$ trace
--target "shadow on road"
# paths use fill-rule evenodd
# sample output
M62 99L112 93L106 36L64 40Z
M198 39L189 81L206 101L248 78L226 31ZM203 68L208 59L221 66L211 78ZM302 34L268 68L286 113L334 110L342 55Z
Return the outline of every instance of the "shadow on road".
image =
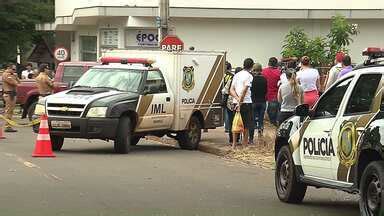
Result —
M72 148L64 146L60 153L67 154L65 153L72 154L92 154L96 155L109 154L119 155L115 154L113 149L113 145L112 142L110 146L101 146L103 147L95 146L84 148ZM160 145L156 144L150 145L147 144L143 145L138 144L137 146L132 146L130 151L129 154L140 154L144 153L146 154L150 153L163 152L167 152L184 151L176 147L165 145Z
M345 201L314 201L310 200L312 201L304 201L301 205L297 205L299 206L323 209L334 210L347 209L355 211L356 209L356 215L359 215L359 205L357 201L349 201L351 200Z

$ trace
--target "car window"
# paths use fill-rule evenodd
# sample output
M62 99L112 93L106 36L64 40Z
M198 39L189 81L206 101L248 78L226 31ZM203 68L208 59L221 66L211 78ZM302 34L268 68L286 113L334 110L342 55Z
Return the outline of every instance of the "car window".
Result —
M147 77L144 88L147 92L148 94L165 93L167 92L167 89L165 81L160 71L155 71L148 71Z
M338 111L343 98L352 80L352 77L341 82L334 86L328 91L325 94L320 100L317 105L315 109L315 112L314 117L317 118L326 118L335 117Z
M346 115L367 112L371 111L372 102L376 92L381 79L382 74L365 74L360 77L355 86L348 103L347 108L345 112Z
M83 66L64 66L64 71L63 75L62 82L68 83L75 82L83 75Z
M75 86L86 86L96 88L115 88L121 91L135 92L139 92L140 87L142 82L143 72L142 70L125 69L107 68L92 68L81 77L75 85Z

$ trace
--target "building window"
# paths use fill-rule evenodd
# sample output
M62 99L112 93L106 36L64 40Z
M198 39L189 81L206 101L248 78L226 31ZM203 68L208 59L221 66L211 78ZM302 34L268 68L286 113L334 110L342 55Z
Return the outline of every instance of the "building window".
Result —
M96 61L97 59L97 37L95 36L80 36L80 52L81 56L80 57L81 61Z
M116 48L118 47L118 43L119 35L118 29L102 29L104 30L100 30L101 36L101 47L107 47Z

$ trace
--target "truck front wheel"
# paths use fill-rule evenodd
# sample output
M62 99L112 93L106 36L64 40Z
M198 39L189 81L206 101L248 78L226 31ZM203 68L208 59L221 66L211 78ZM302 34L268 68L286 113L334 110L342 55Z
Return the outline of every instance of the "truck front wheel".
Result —
M187 130L182 131L178 133L178 141L180 148L188 150L196 150L198 147L199 143L201 139L201 130L202 128L200 120L195 116L192 116L189 123Z
M281 201L289 203L298 203L302 202L306 192L307 186L299 181L296 177L295 169L293 160L288 146L283 146L280 150L276 161L275 178L275 186L278 197Z
M382 193L384 182L384 161L374 161L369 164L364 171L361 178L360 185L360 198L359 202L360 210L360 214L363 216L375 216L384 215L384 206L382 206L384 195Z
M128 116L124 116L122 117L121 117L119 122L115 140L114 143L114 151L117 153L122 154L126 154L129 152L131 143L132 141L132 125L131 120Z
M51 136L52 150L55 151L60 151L62 148L64 141L64 137L56 136Z

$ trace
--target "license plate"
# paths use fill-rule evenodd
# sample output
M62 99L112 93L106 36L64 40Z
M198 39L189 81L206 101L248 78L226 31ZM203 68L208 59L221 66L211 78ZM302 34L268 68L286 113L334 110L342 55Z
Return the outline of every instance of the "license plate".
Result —
M71 122L69 121L51 121L51 127L57 129L71 129Z

